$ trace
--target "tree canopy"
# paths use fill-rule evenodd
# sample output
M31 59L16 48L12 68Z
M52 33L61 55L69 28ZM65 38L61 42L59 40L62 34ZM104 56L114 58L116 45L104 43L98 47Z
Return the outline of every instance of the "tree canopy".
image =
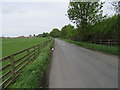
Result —
M56 28L55 28L50 32L50 36L54 37L55 38L59 37L60 35L60 31Z
M103 16L102 12L103 14L102 8L104 3L100 2L70 2L68 7L67 14L68 18L76 25L76 28L70 24L68 25L63 26L61 30L60 31L56 28L51 31L50 34L53 37L59 37L61 38L74 40L79 41L90 41L95 40L95 41L99 40L108 39L118 39L118 35L119 29L118 31L118 26L120 23L120 15L118 14L116 14L110 17ZM117 3L113 3L113 4L115 7L116 12L118 12L120 8L119 9L120 2L115 2Z
M91 30L91 26L103 20L105 16L102 16L102 12L104 12L100 9L103 7L103 3L101 2L102 3L98 2L70 2L68 8L67 15L70 20L77 26L79 32L77 33L79 33L78 37L79 35L79 40L85 41L88 40L89 36L88 32Z

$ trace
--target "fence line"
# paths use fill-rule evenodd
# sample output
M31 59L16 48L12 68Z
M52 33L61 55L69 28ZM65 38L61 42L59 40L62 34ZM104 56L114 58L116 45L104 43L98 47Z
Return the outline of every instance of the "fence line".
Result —
M92 43L104 45L111 46L118 46L120 41L120 40L100 40L96 41L92 41Z
M21 51L5 57L1 59L0 60L1 63L2 61L3 67L0 68L0 73L2 73L1 77L0 75L0 79L2 82L0 83L0 87L4 88L3 89L8 87L12 82L15 82L15 78L16 78L21 74L22 70L27 64L36 59L40 52L41 52L42 48L43 48L53 39L49 39L51 40L48 40L42 43L31 47Z

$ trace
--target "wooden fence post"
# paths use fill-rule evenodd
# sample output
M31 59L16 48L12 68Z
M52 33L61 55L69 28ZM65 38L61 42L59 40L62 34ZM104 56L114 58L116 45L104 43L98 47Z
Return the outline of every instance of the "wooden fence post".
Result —
M111 41L109 39L108 41L108 45L110 46L111 45Z
M39 44L39 54L41 51L41 44Z
M12 54L10 57L11 68L11 72L12 76L11 74L12 78L12 82L16 81L15 80L15 71L14 60L14 56Z
M38 46L39 51L38 49L38 53L40 53L40 43Z
M34 45L34 61L36 58L36 47Z
M100 45L102 45L102 40L100 40Z
M30 60L30 51L31 50L27 49L28 57L28 63Z
M37 52L39 56L39 45L37 45Z

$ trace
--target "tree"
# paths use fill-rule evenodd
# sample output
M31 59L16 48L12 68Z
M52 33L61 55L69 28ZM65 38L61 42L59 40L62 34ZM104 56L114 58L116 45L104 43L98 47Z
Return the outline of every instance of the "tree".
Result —
M118 19L118 15L114 15L114 16L108 18L100 22L95 24L95 25L92 26L92 30L91 33L93 37L94 40L98 40L103 39L101 40L106 39L118 39L118 30L119 32L118 27L118 22L119 24Z
M77 30L73 27L75 26L73 26L69 24L70 25L65 25L61 30L61 37L66 39L70 39L74 40L76 38Z
M32 35L29 35L29 37L32 37Z
M47 33L43 32L42 37L49 37L49 33L45 32Z
M37 35L33 34L34 37Z
M102 12L104 12L100 9L103 7L103 3L101 2L102 3L98 2L70 2L69 5L67 13L68 18L74 23L75 23L79 30L79 33L81 39L79 40L83 40L87 39L86 36L88 35L88 31L86 30L89 30L92 24L93 26L96 22L97 23L103 19ZM83 34L80 35L80 33L81 33Z
M41 33L43 34L38 34L37 37L49 37L49 33L45 32Z
M60 31L56 28L55 28L50 32L50 36L54 37L55 38L59 37L60 35Z
M67 36L68 32L71 28L71 26L69 25L64 25L66 26L62 27L61 32L61 37L65 39L67 39Z

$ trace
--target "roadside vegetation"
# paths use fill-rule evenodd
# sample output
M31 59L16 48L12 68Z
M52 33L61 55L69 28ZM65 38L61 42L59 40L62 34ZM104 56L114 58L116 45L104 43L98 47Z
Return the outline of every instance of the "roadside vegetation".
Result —
M120 24L120 20L119 9L120 1L116 2L111 2L111 6L112 4L114 8L112 9L116 12L115 14L110 16L108 15L103 15L103 11L102 8L104 4L104 2L70 2L68 8L67 13L66 15L73 24L75 24L75 26L71 25L71 24L63 26L60 30L56 28L53 29L48 35L56 38L60 38L65 39L69 42L70 42L80 45L78 46L83 46L90 49L95 50L102 51L106 53L111 54L118 55L119 37L119 28L118 28ZM102 45L92 44L92 42L96 42L96 43L101 40L102 41L106 40L107 41L111 40L115 41L116 48L115 46L106 46Z
M8 56L10 55L18 52L33 46L37 45L46 41L50 40L50 38L4 38L2 41L2 53L3 53L2 57ZM48 54L50 54L50 49L52 45L52 41L46 48L45 46L45 50L43 45L41 49L42 51L40 55L42 55L38 57L37 60L39 62L35 62L39 64L33 65L35 64L31 65L31 63L28 64L32 66L28 66L30 67L26 66L30 69L29 75L34 68L34 70L35 72L39 72L40 74L40 78L42 78L42 75L44 71L45 71L47 67L47 63L49 58ZM14 62L15 62L17 63L14 63L14 67L16 67L18 65L20 65L16 68L15 68L15 72L16 71L21 68L21 67L27 63L26 57L17 62L16 61L17 60L26 55L27 55L28 52L26 51L22 53L21 53L16 56L14 56ZM3 79L1 80L5 81L11 74L12 73L4 74L11 70L11 68L10 67L6 67L2 72L0 72L1 75L5 75ZM5 67L7 65L11 64L10 63L10 59L8 57L8 59L2 62L2 67ZM25 76L24 80L26 78L28 77L26 73L24 77L23 75L24 78ZM40 70L39 71L35 69L40 67ZM23 73L21 73L19 77L23 77L22 76L22 74ZM25 69L22 71L26 70L28 69ZM26 60L25 61L25 62L22 61ZM37 73L35 73L37 75L38 77ZM34 79L33 82L35 82ZM29 76L31 77L30 74ZM21 85L20 82L19 84ZM30 82L32 82L31 80ZM24 86L23 84L22 86ZM31 50L32 52L32 49ZM22 82L22 79L21 80ZM17 83L17 80L16 81Z
M62 39L70 43L72 43L85 48L97 51L100 51L107 54L118 55L118 48L116 47L114 47L102 45L95 44L83 42L79 42L70 40Z
M50 58L51 50L53 43L54 42L52 42L48 44L42 51L36 60L35 60L26 67L20 77L17 78L15 83L10 85L9 88L38 88L42 87L41 84L42 86L42 81L41 83L44 74L47 69L49 62Z

